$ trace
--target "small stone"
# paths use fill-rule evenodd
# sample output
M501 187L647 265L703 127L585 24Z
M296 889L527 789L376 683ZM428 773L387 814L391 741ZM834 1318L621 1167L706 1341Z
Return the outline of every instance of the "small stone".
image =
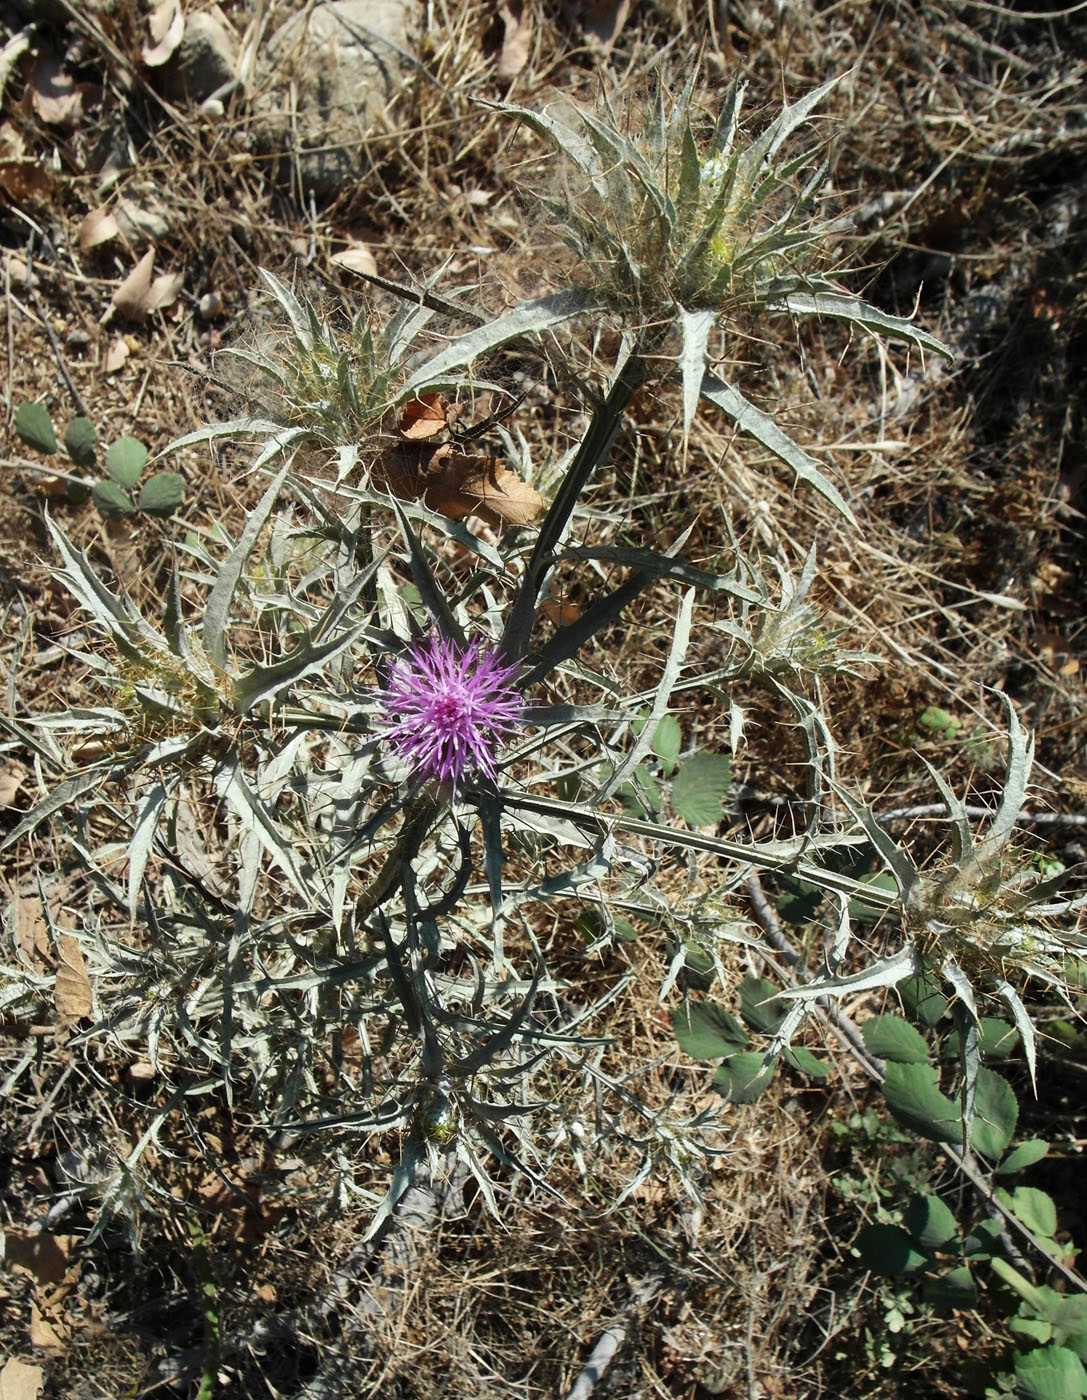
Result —
M237 49L233 35L222 21L210 12L199 12L186 18L184 35L178 48L166 68L166 85L169 95L182 100L203 102L234 81L236 75Z

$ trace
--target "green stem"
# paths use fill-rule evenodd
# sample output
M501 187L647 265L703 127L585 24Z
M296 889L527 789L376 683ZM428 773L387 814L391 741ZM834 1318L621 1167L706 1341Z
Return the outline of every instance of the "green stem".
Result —
M217 1290L211 1268L206 1236L195 1211L190 1208L187 1212L187 1223L192 1249L192 1263L199 1284L203 1302L202 1310L204 1321L204 1355L202 1372L196 1400L212 1400L215 1390L222 1342Z
M606 397L597 407L584 437L543 522L500 643L500 649L512 660L520 658L527 651L542 581L553 563L554 551L561 539L576 505L593 472L606 457L626 410L638 389L650 375L652 354L658 347L658 337L653 336L634 349L618 374Z

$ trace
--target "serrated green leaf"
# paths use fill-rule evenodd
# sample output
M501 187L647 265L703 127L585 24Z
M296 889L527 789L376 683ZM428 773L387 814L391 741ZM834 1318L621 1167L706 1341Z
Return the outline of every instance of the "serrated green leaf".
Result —
M968 1267L963 1265L943 1275L925 1279L921 1293L923 1301L933 1307L953 1309L970 1309L976 1307L978 1300L978 1290Z
M111 479L120 486L129 489L134 487L140 476L148 458L148 450L142 442L129 436L124 436L108 448L106 454L106 465Z
M979 1067L975 1103L975 1118L972 1126L971 1141L976 1151L993 1161L999 1160L1010 1145L1018 1118L1018 1103L1011 1085L999 1075L984 1066Z
M898 991L908 1015L927 1028L934 1028L947 1013L949 999L942 993L940 981L929 969L920 976L907 978L898 984Z
M870 1054L887 1061L904 1064L927 1064L929 1060L929 1047L919 1032L902 1018L892 1014L886 1014L871 1018L861 1026L865 1045Z
M817 886L799 881L788 881L789 886L778 895L775 901L775 908L779 917L787 922L797 925L803 925L814 921L825 898L823 891Z
M20 440L33 449L47 455L55 454L59 449L53 424L49 412L39 403L25 403L20 405L15 414L15 429Z
M803 1074L820 1081L828 1079L830 1067L807 1048L803 1046L790 1047L784 1049L784 1057L791 1067Z
M661 805L660 788L656 780L644 764L640 764L635 768L631 781L621 783L616 793L625 808L635 815L660 813Z
M1007 1021L995 1017L981 1016L978 1022L978 1037L980 1054L985 1061L1001 1061L1007 1059L1019 1044L1019 1034ZM957 1031L952 1031L943 1045L943 1053L946 1059L957 1059L959 1055L960 1039Z
M1015 1147L997 1166L996 1171L998 1175L1008 1175L1025 1169L1043 1158L1048 1153L1049 1143L1040 1139L1028 1139Z
M1016 1356L1014 1364L1017 1395L1023 1400L1082 1400L1087 1394L1087 1374L1078 1356L1068 1348L1049 1345Z
M764 1064L765 1056L759 1052L746 1052L729 1056L714 1074L714 1086L732 1102L742 1104L753 1104L769 1086L776 1070L776 1064L772 1062L768 1070Z
M673 1030L680 1048L693 1059L710 1060L732 1055L748 1043L749 1038L742 1024L722 1006L712 1001L688 1002L674 1008L671 1014Z
M185 484L184 479L179 473L168 471L155 473L145 480L141 488L138 499L138 507L142 512L159 516L168 516L181 505L184 499Z
M918 1194L911 1199L904 1214L904 1225L915 1242L921 1247L930 1251L939 1250L958 1238L958 1228L955 1216L942 1199L932 1194Z
M1025 1186L1017 1186L1011 1194L998 1188L997 1196L1028 1229L1044 1239L1051 1239L1057 1231L1057 1212L1052 1198L1042 1190Z
M963 1253L968 1257L989 1257L997 1247L1005 1223L1000 1216L992 1216L981 1222L963 1239Z
M123 519L135 513L136 507L130 495L114 482L106 480L97 482L92 489L92 495L96 508L103 517L116 520Z
M975 1150L988 1157L990 1162L996 1162L1003 1156L1016 1132L1018 1117L1018 1102L1016 1092L1002 1076L983 1065L978 1072L978 1093L974 1101L975 1120L970 1139Z
M773 1035L778 1029L788 1010L787 1006L778 999L778 988L769 980L757 978L749 974L743 978L740 986L741 1014L745 1022L756 1031L765 1035Z
M682 731L679 723L673 715L665 715L657 726L652 742L652 750L661 760L666 772L670 773L674 770L683 740Z
M95 446L97 439L97 433L93 423L85 417L77 417L69 422L65 435L65 450L73 463L82 468L92 468L95 462Z
M876 924L885 917L886 911L875 908L865 901L854 899L849 902L849 915L856 922L863 924ZM898 888L894 875L887 871L879 871L862 874L858 877L863 884L895 894Z
M860 1253L863 1266L882 1276L892 1276L919 1271L929 1263L928 1256L918 1249L908 1233L899 1226L890 1224L868 1224L859 1232L856 1243Z
M940 1093L936 1068L929 1064L888 1062L883 1090L889 1108L898 1122L928 1140L960 1144L963 1136L960 1112L957 1105Z
M720 820L731 777L731 759L729 755L699 753L686 760L678 769L672 783L671 802L675 813L690 826L697 827L715 824Z

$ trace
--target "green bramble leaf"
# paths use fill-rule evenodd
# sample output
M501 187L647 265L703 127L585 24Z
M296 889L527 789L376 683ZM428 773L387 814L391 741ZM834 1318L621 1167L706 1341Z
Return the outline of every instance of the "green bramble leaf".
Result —
M776 1070L776 1061L772 1061L768 1068L764 1065L765 1055L758 1051L735 1054L724 1061L714 1076L714 1086L732 1102L742 1104L753 1104L769 1086Z
M665 770L669 774L674 771L682 743L682 731L678 722L673 715L665 715L658 725L653 737L652 746L653 752L660 758Z
M138 500L139 509L146 513L161 516L168 516L182 504L184 497L185 480L179 473L166 471L153 474L142 484Z
M883 1088L885 1099L893 1115L901 1125L929 1140L960 1144L964 1135L958 1106L939 1091L937 1070L931 1064L888 1062Z
M904 1216L904 1224L912 1238L921 1248L931 1251L940 1249L958 1238L958 1228L955 1216L948 1206L937 1196L929 1194L913 1196L907 1207Z
M673 781L671 795L672 806L677 815L691 827L700 827L716 824L720 820L731 777L731 759L729 755L701 753L692 756L681 765Z
M971 1141L974 1149L991 1160L999 1160L1010 1145L1018 1117L1018 1103L1014 1092L1009 1083L999 1075L983 1065L979 1067L975 1105L975 1117L972 1127Z
M897 990L907 1013L925 1027L931 1029L947 1014L948 1000L941 990L941 981L930 971L926 971L919 977L906 978L898 984Z
M1048 1345L1015 1357L1016 1394L1023 1400L1082 1400L1087 1394L1087 1374L1078 1356L1068 1348Z
M740 988L741 1014L745 1022L754 1030L765 1035L773 1035L778 1030L789 1008L778 999L778 988L770 981L747 975L742 980Z
M886 1014L872 1018L864 1023L861 1029L866 1048L872 1055L883 1060L901 1064L928 1064L929 1052L927 1044L919 1032L900 1017L890 1014Z
M95 463L95 446L97 439L97 432L92 422L85 417L77 417L70 422L66 430L64 442L66 452L73 463L82 468L92 468Z
M967 1266L963 1265L944 1275L926 1279L922 1285L921 1296L924 1302L934 1307L952 1309L968 1309L976 1307L979 1297L977 1287Z
M52 420L48 412L42 405L35 403L24 403L17 409L15 417L15 426L17 434L22 442L35 450L48 455L55 454L59 449Z
M828 1079L830 1067L804 1046L785 1047L784 1054L786 1061L792 1068L809 1077L822 1081Z
M710 1060L732 1055L748 1043L748 1035L741 1023L723 1007L712 1001L686 1002L671 1012L673 1030L680 1048L694 1059Z
M1001 1175L1009 1175L1025 1169L1040 1160L1047 1154L1049 1145L1046 1141L1039 1139L1028 1139L1015 1147L1001 1162L996 1168L996 1172Z
M928 1256L917 1248L911 1236L899 1226L888 1224L869 1224L861 1230L856 1241L864 1267L883 1276L891 1276L919 1271L928 1264Z
M105 519L118 520L123 519L135 513L136 507L129 493L112 481L98 481L92 489L92 495L96 508Z
M1051 1197L1040 1189L1018 1185L1011 1194L998 1188L997 1197L1028 1229L1044 1239L1051 1239L1057 1231L1057 1214L1055 1205Z
M106 453L106 466L110 477L120 488L131 489L137 482L148 459L148 450L144 444L129 436L124 436L110 446Z

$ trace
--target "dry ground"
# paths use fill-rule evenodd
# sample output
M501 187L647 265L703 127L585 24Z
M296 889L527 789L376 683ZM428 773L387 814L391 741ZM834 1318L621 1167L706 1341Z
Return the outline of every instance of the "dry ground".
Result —
M475 101L589 97L605 81L635 102L659 73L673 82L703 53L706 107L735 71L750 80L752 113L848 69L827 110L837 199L858 216L841 275L887 311L919 313L959 354L949 371L846 342L833 327L805 334L800 375L794 345L744 345L750 382L849 483L863 520L859 541L709 417L698 422L677 491L659 485L682 455L674 401L639 406L643 430L616 455L616 479L632 498L631 528L662 541L698 513L690 555L720 556L720 522L798 565L810 539L819 543L824 602L858 644L888 657L877 680L835 682L828 698L849 777L894 808L931 802L918 747L962 787L987 794L986 747L1006 692L1039 737L1037 809L1075 814L1087 806L1083 386L1087 372L1087 19L977 3L635 4L610 47L591 36L618 18L609 5L419 3L410 20L416 55L382 124L348 134L366 144L367 174L323 201L300 199L288 131L278 152L253 140L258 93L241 88L204 112L142 62L147 16L133 0L105 11L62 3L30 36L34 52L55 56L82 91L82 111L61 118L29 96L31 51L5 72L2 116L19 151L0 161L0 238L4 261L5 418L34 398L60 423L85 410L107 440L132 432L154 448L245 401L245 387L214 363L218 346L275 333L255 272L264 266L336 307L356 305L361 286L331 256L362 239L384 275L477 283L480 308L491 312L561 276L562 256L521 192L550 178L539 148ZM919 1319L898 1336L886 1331L891 1291L862 1288L848 1246L861 1217L835 1193L833 1174L845 1161L828 1128L868 1104L870 1089L843 1057L831 1091L779 1088L756 1107L731 1109L729 1151L706 1167L699 1204L654 1177L610 1210L628 1162L618 1153L582 1180L569 1162L553 1176L570 1209L514 1186L497 1222L472 1198L421 1228L402 1260L362 1256L363 1206L332 1201L332 1173L225 1108L205 1111L160 1147L157 1196L140 1209L139 1250L115 1222L88 1245L92 1203L57 1211L65 1172L92 1169L94 1143L138 1133L141 1085L111 1100L102 1089L114 1063L67 1050L47 1028L10 1024L4 1032L0 1193L10 1264L0 1284L6 1349L43 1369L47 1396L193 1395L206 1342L200 1288L214 1282L224 1341L219 1393L225 1396L563 1396L604 1327L621 1316L626 1336L597 1395L798 1397L957 1393L957 1355L987 1344L984 1318ZM158 596L164 543L179 530L238 524L257 490L237 454L185 453L186 502L179 518L113 526L60 490L10 432L0 475L0 598L4 671L18 670L16 713L80 700L84 677L60 647L74 625L72 605L52 580L41 520L47 509L141 600ZM608 955L630 960L648 994L618 1001L607 1029L624 1048L626 1069L657 1062L644 1087L649 1097L703 1093L702 1071L680 1066L655 997L665 951L635 944ZM179 299L143 317L105 314L147 238L80 247L84 216L124 196L166 210L155 268L183 275ZM1051 1068L1051 1090L1033 1115L1060 1146L1048 1180L1073 1231L1081 1227L1073 1189L1083 1129L1078 1070ZM538 441L565 445L578 422L560 403L580 351L552 363L506 363L501 372L529 381L521 427ZM9 921L32 939L37 877L57 894L66 875L11 854L4 878ZM35 794L29 755L7 751L0 823L13 825ZM760 791L789 794L791 752L753 747L744 780ZM260 13L282 23L304 0L238 1L222 6L237 36ZM1051 825L1041 834L1066 863L1083 858L1077 828ZM917 728L925 707L941 706L963 726L956 737ZM650 600L624 635L660 632L669 618ZM126 152L103 194L102 152ZM0 6L7 39L23 26L12 6ZM638 655L614 657L638 685ZM345 1170L359 1148L338 1143Z

